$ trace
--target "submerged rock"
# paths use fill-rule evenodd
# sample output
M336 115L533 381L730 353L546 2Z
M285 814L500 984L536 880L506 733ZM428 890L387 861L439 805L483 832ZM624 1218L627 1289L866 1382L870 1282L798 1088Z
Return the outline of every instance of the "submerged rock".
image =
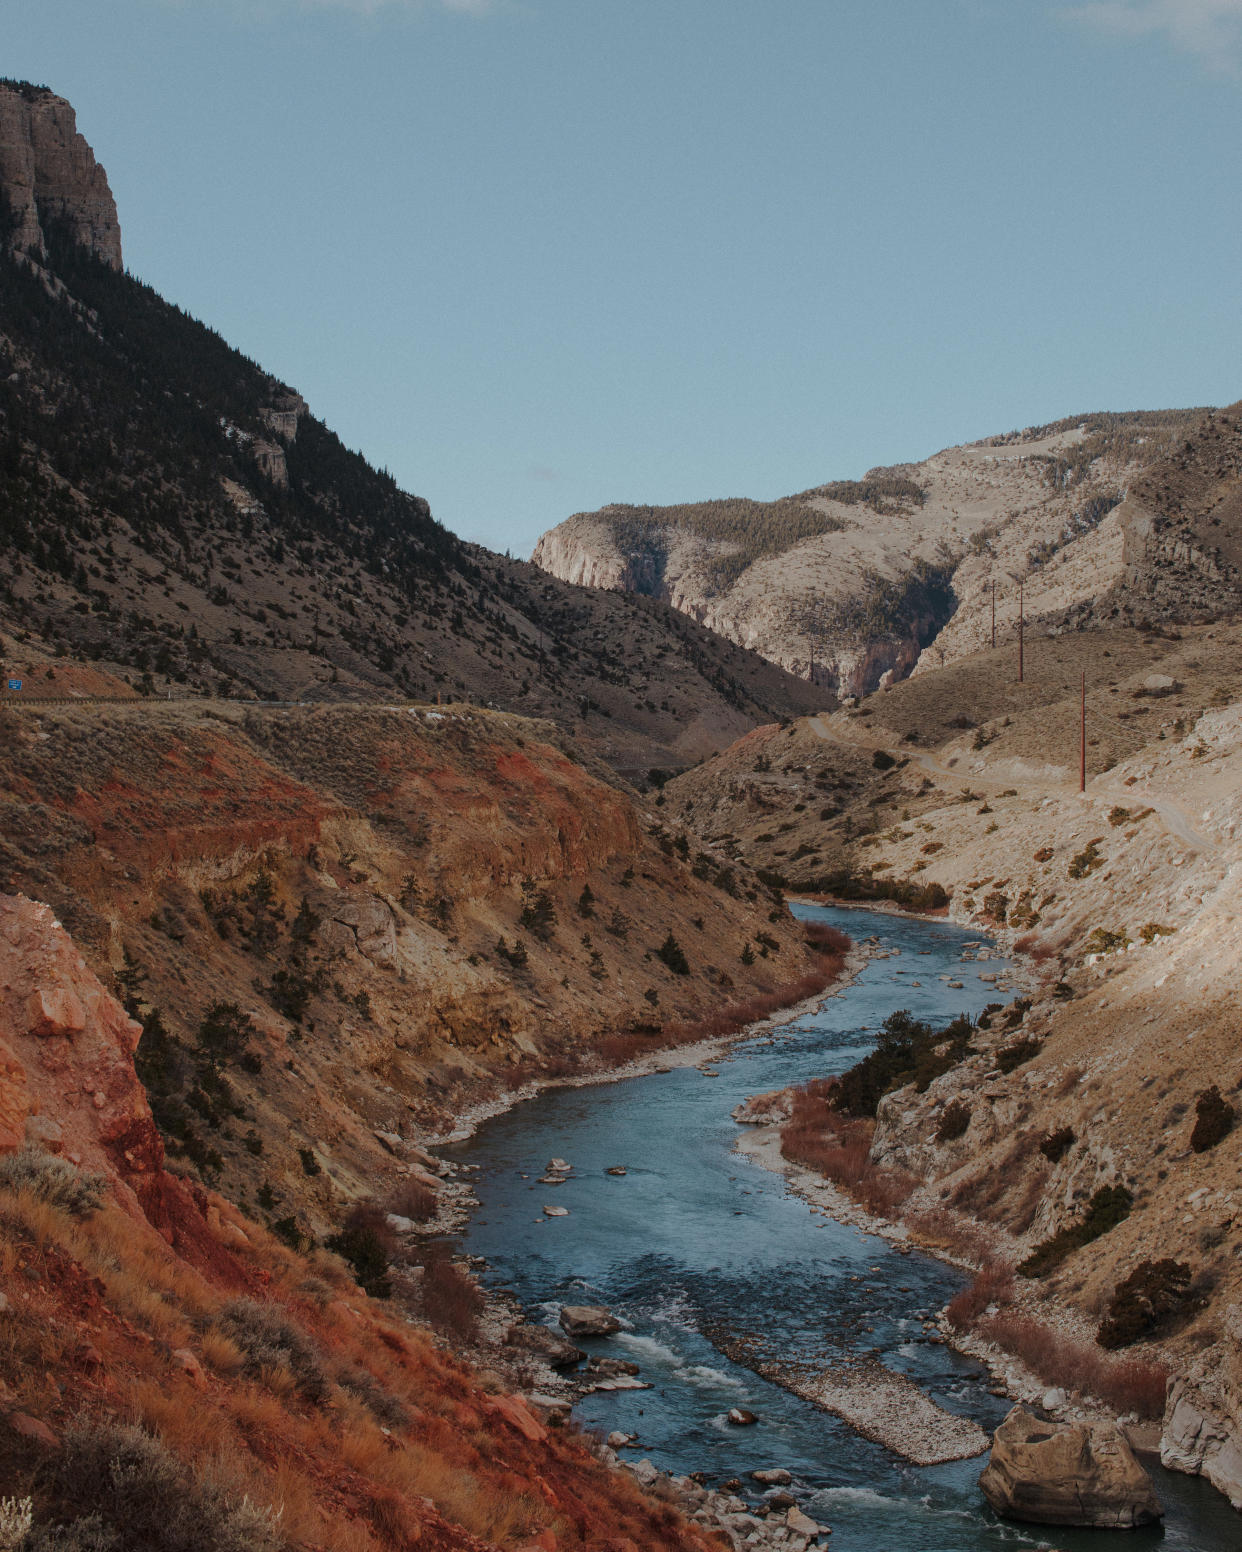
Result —
M990 1462L979 1478L980 1488L995 1511L1002 1517L1039 1524L1125 1529L1159 1522L1163 1512L1149 1479L1116 1423L1066 1424L1043 1422L1021 1407L1013 1407L996 1432Z

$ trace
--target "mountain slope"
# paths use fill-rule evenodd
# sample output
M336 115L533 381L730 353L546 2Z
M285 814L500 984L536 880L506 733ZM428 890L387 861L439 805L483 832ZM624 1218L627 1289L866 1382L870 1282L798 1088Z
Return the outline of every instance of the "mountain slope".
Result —
M56 201L22 184L17 151L0 143L0 181L7 232L0 251L0 628L11 636L5 665L15 677L57 652L88 660L140 690L290 700L464 697L574 724L581 739L619 765L683 764L727 742L759 719L807 708L815 700L790 677L655 602L607 598L554 583L540 571L461 542L432 519L428 506L339 442L292 390L118 268L119 254L88 240L103 171L83 161L76 192L63 176ZM35 109L73 119L67 104L31 89L0 84L0 128L33 136L26 92L35 92Z
M1134 481L1199 425L1203 411L1144 413L1087 415L941 452L923 462L873 470L861 481L823 485L774 503L726 501L671 508L617 506L571 517L541 537L533 559L552 575L605 588L651 594L792 671L842 693L864 694L911 671L925 649L935 663L977 649L990 639L991 584L996 583L1001 627L1017 614L1019 577L1050 574L1063 555L1072 562L1055 573L1057 611L1094 599L1121 578L1126 563L1119 547L1082 564L1076 559Z

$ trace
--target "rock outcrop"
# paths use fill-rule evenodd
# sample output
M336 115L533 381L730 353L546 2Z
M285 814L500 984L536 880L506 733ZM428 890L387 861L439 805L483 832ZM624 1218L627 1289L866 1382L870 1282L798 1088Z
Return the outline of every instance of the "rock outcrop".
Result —
M8 204L14 226L8 241L14 249L41 260L45 255L48 221L64 224L76 240L116 270L122 267L121 235L116 207L105 172L77 127L73 106L46 89L22 83L0 82L0 190Z
M614 506L569 517L539 539L532 561L552 575L577 585L654 595L718 633L826 689L856 696L977 651L992 641L993 588L998 643L1013 639L1019 611L1019 578L1025 579L1025 619L1042 632L1112 622L1140 577L1138 618L1206 617L1237 606L1238 578L1235 530L1236 427L1227 415L1201 421L1201 411L1076 418L941 451L922 462L871 470L862 481L827 484L775 502L724 501L663 508ZM1128 487L1148 474L1143 503L1123 502ZM1192 499L1197 516L1181 510Z
M1225 1317L1225 1336L1221 1344L1206 1352L1188 1372L1174 1380L1169 1390L1161 1439L1161 1459L1166 1468L1206 1477L1218 1490L1227 1496L1235 1509L1242 1509L1242 1446L1239 1442L1239 1425L1242 1420L1242 1379L1239 1340L1242 1336L1242 1312L1237 1305L1229 1305Z
M1022 1407L1014 1407L996 1431L991 1458L980 1478L980 1487L994 1510L1004 1517L1031 1523L1121 1529L1156 1523L1164 1515L1149 1479L1117 1425L1105 1423L1092 1425L1043 1423Z

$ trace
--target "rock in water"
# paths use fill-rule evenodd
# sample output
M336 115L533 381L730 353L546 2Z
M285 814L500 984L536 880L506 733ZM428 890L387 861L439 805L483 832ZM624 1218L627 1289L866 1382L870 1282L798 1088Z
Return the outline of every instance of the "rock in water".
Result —
M757 1416L747 1409L734 1407L729 1409L727 1416L729 1423L738 1426L748 1426L756 1424L758 1420Z
M560 1333L546 1327L520 1325L511 1329L508 1335L508 1344L538 1354L553 1368L568 1368L573 1366L585 1356L582 1350Z
M995 1511L1003 1517L1032 1523L1122 1529L1155 1523L1164 1515L1149 1479L1116 1423L1100 1423L1095 1425L1044 1423L1020 1406L1013 1408L995 1433L991 1458L979 1480L982 1491Z
M563 1306L560 1312L559 1323L566 1334L572 1338L610 1335L621 1329L620 1321L604 1306Z

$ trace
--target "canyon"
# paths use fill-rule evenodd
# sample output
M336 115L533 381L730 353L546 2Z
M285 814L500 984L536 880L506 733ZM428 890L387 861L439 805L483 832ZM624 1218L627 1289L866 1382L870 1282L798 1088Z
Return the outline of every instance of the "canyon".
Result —
M469 1214L470 1161L443 1146L483 1116L623 1066L658 1073L672 1048L749 1032L783 1050L756 1019L831 991L843 945L790 914L791 895L937 915L1012 954L1023 989L984 968L998 999L877 1096L873 1114L846 1119L812 1076L773 1104L853 1160L838 1210L971 1268L944 1318L957 1342L1052 1412L1112 1407L1085 1378L1122 1312L1125 1356L1164 1397L1161 1458L1242 1506L1242 1280L1236 1229L1242 1182L1236 1042L1242 747L1242 410L1090 414L979 441L782 499L579 513L545 535L529 565L465 543L325 427L302 396L125 272L113 196L66 103L43 88L0 82L0 558L0 726L0 1458L35 1552L58 1546L396 1548L705 1552L751 1533L735 1493L631 1468L567 1417L523 1307L485 1294L447 1240ZM845 1417L859 1411L853 1373L798 1383ZM761 1535L800 1550L819 1532L794 1502ZM965 984L946 969L929 1004L944 1015ZM691 1082L721 1078L702 1061L668 1083ZM561 1225L572 1186L537 1221ZM539 1177L542 1202L569 1174Z

